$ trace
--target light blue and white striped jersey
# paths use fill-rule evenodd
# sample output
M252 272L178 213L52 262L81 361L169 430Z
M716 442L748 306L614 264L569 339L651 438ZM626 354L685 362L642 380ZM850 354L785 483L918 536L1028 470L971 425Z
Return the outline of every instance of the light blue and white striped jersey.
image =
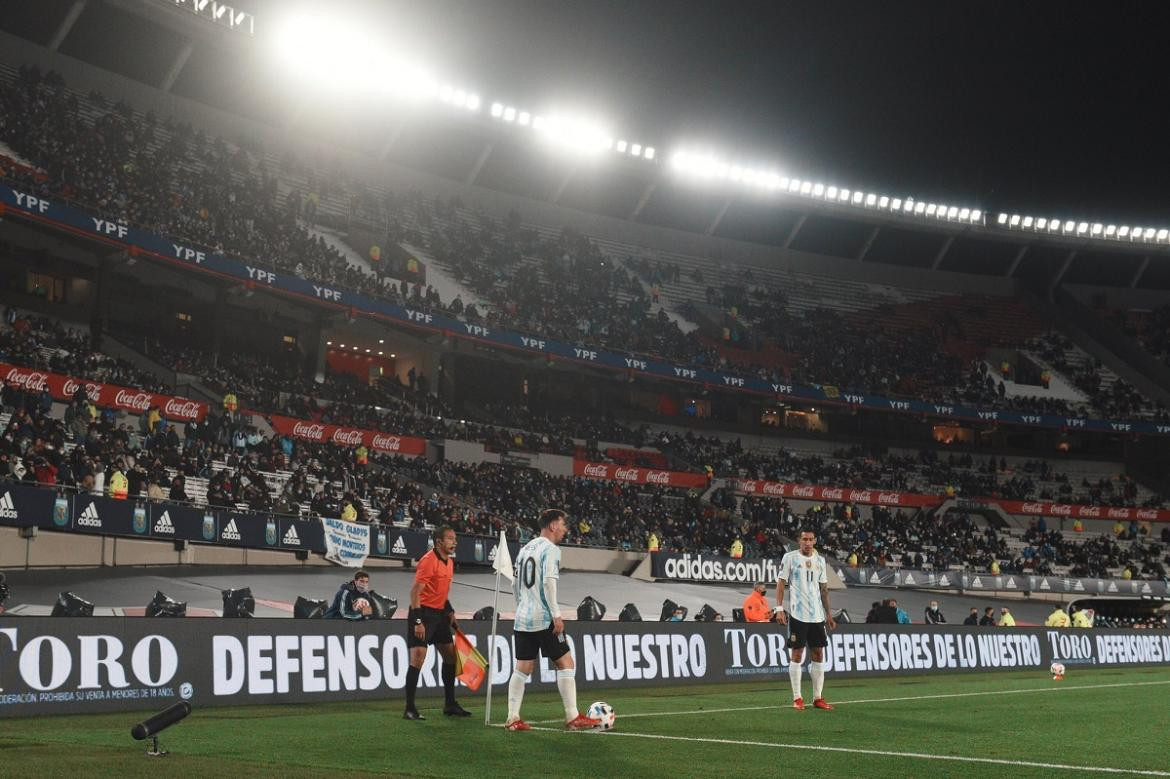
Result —
M802 622L815 623L827 621L821 596L820 585L828 582L825 559L814 550L811 556L804 556L798 549L787 553L782 559L779 578L785 581L789 599L788 612L791 617Z
M554 605L547 602L544 587L546 578L558 579L562 552L558 546L543 536L538 536L530 541L521 549L516 558L513 591L517 603L514 630L526 632L534 632L547 629L552 623Z

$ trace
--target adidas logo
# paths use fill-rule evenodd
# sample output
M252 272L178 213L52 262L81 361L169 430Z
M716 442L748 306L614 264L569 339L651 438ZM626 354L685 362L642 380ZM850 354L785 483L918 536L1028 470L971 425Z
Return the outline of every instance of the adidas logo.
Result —
M174 535L175 531L173 524L168 511L164 511L162 515L158 519L154 525L153 532L157 534L163 534Z
M408 551L403 540L401 534L396 540L391 551L394 554L408 554Z
M221 533L221 540L241 541L241 537L233 517Z
M912 585L916 583L911 573L907 573L903 583L906 585Z
M301 542L294 526L290 524L289 528L284 537L282 543L286 545L293 545L300 546Z
M91 502L84 510L76 522L77 526L82 526L98 528L102 527L102 523L95 504Z
M970 588L982 588L983 584L980 577L975 577L970 583Z
M17 519L17 513L10 492L6 492L0 500L0 518Z

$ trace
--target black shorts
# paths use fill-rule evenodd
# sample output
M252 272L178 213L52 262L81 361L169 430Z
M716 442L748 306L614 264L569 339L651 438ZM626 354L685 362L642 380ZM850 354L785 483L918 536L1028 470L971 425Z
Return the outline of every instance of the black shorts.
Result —
M806 647L815 648L824 648L828 645L826 626L824 622L809 623L796 620L790 616L788 620L789 634L787 644L790 649L802 649Z
M416 637L414 630L415 626L412 620L408 618L407 627L408 647L413 648L434 645L452 644L454 640L448 616L443 610L426 607L420 607L422 624L425 629L425 638L421 640Z
M554 662L570 650L564 633L554 634L551 624L547 629L534 632L514 631L515 651L516 660L535 661L538 657L538 653L550 662Z

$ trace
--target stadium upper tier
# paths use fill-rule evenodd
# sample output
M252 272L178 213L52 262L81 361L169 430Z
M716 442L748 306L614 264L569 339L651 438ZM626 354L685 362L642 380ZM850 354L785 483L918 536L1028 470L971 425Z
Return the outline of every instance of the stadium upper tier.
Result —
M230 254L288 274L493 327L506 327L592 348L735 372L770 381L830 386L836 391L1079 416L1165 420L1164 410L1092 360L1019 300L985 295L957 295L863 282L799 271L735 266L606 239L596 240L572 230L527 226L519 216L500 221L452 202L389 190L377 182L352 180L253 145L240 146L164 118L69 91L59 78L25 69L0 81L0 112L23 120L3 122L0 137L24 162L7 166L9 181L212 251ZM457 295L444 301L434 289L394 278L390 267L352 262L314 229L314 221L329 211L374 215L388 242L409 245L452 277ZM1064 352L1036 357L1037 345L1062 343ZM1052 374L1044 385L1016 374Z

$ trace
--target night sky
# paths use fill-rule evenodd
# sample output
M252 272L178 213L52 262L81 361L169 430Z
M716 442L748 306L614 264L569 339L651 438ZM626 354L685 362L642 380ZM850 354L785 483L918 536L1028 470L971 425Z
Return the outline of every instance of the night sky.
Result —
M390 35L414 30L422 48L488 95L503 95L535 107L563 100L598 110L618 127L667 147L704 142L734 157L773 163L784 173L900 195L985 204L995 209L1065 217L1170 224L1170 152L1164 115L1170 95L1165 22L1156 3L958 2L694 2L679 0L431 0L421 2L333 2L330 7L357 6L381 19ZM289 7L286 1L256 0L258 14Z
M1170 227L1170 148L1163 114L1170 96L1165 17L1157 3L987 2L700 2L673 0L332 0L319 5L337 14L349 14L485 96L540 111L554 105L581 107L608 119L616 132L666 151L681 145L704 145L735 160L772 167L785 174L890 194L1045 216ZM8 0L0 28L35 27L38 15L59 19L69 0ZM257 38L298 4L286 0L235 0L257 14ZM149 36L137 36L136 46L159 45Z

